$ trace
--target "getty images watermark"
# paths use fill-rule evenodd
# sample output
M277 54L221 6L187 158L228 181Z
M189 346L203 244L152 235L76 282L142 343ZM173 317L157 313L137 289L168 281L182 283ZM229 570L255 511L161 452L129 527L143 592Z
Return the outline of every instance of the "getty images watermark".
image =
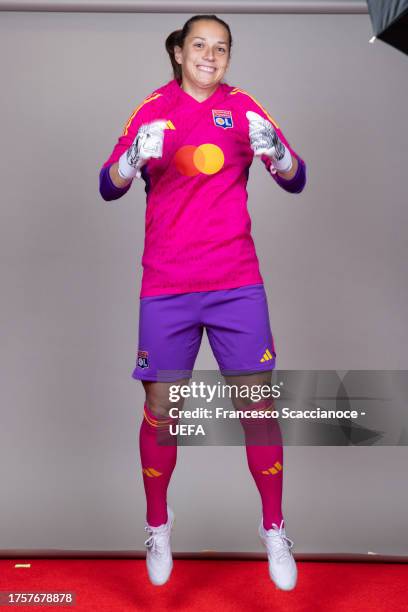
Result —
M169 389L169 401L174 403L187 398L200 399L210 404L215 399L249 399L251 408L242 409L228 409L221 407L210 408L205 406L187 410L180 410L176 407L169 408L169 416L173 418L196 419L230 419L253 418L259 419L272 418L321 419L319 418L356 419L359 415L363 416L367 413L349 409L327 410L319 408L299 410L284 407L280 410L272 408L272 404L268 403L269 407L261 408L267 403L259 400L272 399L279 399L281 395L281 385L235 385L218 383L212 385L194 381L189 385L171 385ZM172 434L184 433L188 430L188 434L206 435L201 425L195 432L193 425L178 427L173 425Z
M286 445L408 445L408 371L293 371L273 370L269 383L265 374L240 375L230 376L227 382L218 371L197 371L180 383L174 371L160 371L160 380L167 382L168 415L171 420L166 437L163 433L160 444L199 445L245 445L245 437L242 425L248 423L264 437L258 439Z

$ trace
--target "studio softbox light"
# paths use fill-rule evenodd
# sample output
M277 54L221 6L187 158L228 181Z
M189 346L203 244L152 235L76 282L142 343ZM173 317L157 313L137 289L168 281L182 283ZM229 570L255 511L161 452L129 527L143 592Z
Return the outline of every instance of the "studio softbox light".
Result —
M375 36L379 39L393 46L408 55L408 0L367 0L369 12Z

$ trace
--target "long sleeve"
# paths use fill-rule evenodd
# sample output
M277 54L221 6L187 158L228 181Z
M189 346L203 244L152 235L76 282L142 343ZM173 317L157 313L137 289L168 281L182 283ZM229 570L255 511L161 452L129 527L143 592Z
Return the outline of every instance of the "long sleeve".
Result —
M154 92L133 110L109 157L104 163L99 174L99 190L103 199L107 201L115 200L123 196L129 190L132 183L123 188L116 187L113 183L109 173L109 167L114 163L118 161L120 157L132 144L139 128L144 123L148 123L152 114L151 103L155 100L160 99L161 93ZM153 112L158 112L155 108Z
M296 156L298 163L298 168L295 175L290 179L285 179L280 176L276 173L271 174L277 184L285 190L291 193L300 193L304 189L306 182L306 165L304 161L297 155ZM270 173L271 162L270 158L265 155L264 154L261 158L265 166ZM295 156L292 150L290 155Z
M105 201L109 201L118 199L121 197L129 190L132 183L122 188L115 186L110 176L109 171L109 166L105 166L100 170L99 181L99 190L102 197Z
M292 193L299 193L304 189L306 182L306 165L304 161L293 149L280 128L277 122L257 100L246 91L237 88L232 91L232 95L242 94L242 107L245 115L248 110L258 113L265 119L272 123L278 137L288 149L292 157L296 157L299 163L299 166L295 176L288 180L281 177L274 173L270 172L271 162L270 158L265 155L261 155L261 159L268 171L274 179L277 184L285 190ZM248 121L246 118L244 124L244 129L248 131ZM249 143L249 135L248 137L248 145Z

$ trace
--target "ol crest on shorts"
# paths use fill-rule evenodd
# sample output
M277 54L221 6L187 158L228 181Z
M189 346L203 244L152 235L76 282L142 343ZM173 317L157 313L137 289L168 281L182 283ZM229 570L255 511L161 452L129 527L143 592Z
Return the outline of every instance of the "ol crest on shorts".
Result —
M232 114L230 110L216 110L212 109L213 120L215 125L222 128L232 128L233 126Z
M137 359L137 363L138 367L143 368L147 368L149 367L148 360L148 351L139 350L138 353Z

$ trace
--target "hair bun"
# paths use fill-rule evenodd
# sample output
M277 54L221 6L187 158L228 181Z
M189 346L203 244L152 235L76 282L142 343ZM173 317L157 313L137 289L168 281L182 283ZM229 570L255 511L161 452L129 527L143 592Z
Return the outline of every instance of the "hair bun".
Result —
M174 31L174 36L175 44L177 44L181 42L182 37L182 33L183 33L182 29L181 29Z

